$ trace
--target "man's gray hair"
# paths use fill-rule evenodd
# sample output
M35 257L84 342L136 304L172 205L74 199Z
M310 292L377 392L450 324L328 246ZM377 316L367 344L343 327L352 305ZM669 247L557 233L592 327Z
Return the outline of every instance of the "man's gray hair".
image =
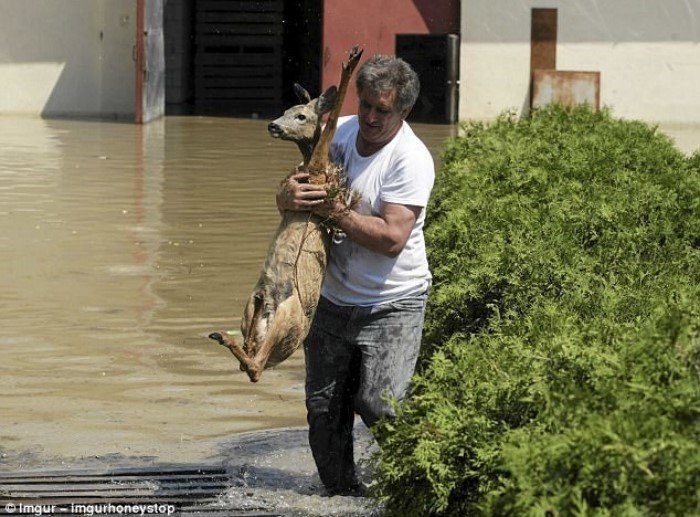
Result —
M395 108L400 112L413 107L418 97L420 89L420 83L417 74L409 64L400 58L393 56L377 54L365 62L360 68L356 76L356 86L359 94L366 88L372 93L379 94L392 90L396 90Z

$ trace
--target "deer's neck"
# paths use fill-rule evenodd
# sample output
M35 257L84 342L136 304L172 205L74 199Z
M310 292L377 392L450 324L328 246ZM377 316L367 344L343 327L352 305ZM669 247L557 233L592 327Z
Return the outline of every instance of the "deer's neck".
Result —
M303 139L296 142L298 146L303 157L303 167L307 169L312 159L313 152L317 145L321 135L323 127L319 119L319 122L315 129L313 138L309 139Z
M303 158L303 162L304 166L308 165L311 159L314 147L314 140L301 140L296 142L299 149L301 153Z

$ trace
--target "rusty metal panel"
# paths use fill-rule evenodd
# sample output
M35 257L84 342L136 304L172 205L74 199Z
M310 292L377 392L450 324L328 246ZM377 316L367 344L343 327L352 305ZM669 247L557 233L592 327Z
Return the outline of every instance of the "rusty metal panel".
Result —
M571 107L580 104L586 103L596 110L600 108L600 72L594 71L535 70L533 74L532 93L532 108L541 107L551 103L556 103Z
M558 30L557 21L557 9L549 8L534 8L531 12L531 51L530 68L531 72L540 69L556 69L556 56L557 34Z

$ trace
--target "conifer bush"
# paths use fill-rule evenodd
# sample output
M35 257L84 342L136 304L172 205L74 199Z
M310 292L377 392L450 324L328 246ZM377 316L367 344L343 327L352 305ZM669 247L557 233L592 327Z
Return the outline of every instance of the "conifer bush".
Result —
M430 205L426 236L434 279L426 320L423 357L409 399L399 407L397 419L381 423L382 449L377 455L378 491L390 515L689 515L698 513L700 465L700 154L687 158L666 137L644 123L616 119L607 111L592 112L587 106L569 110L553 106L520 120L506 114L491 124L473 123L463 126L463 134L448 144Z

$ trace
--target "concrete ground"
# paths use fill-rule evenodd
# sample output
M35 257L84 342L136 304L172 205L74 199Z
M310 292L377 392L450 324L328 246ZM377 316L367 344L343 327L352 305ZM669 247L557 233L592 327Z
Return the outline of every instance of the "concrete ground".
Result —
M344 516L357 516L380 515L380 510L370 498L360 497L325 496L308 445L306 428L246 434L235 438L223 452L223 460L227 467L238 474L237 479L238 483L221 496L219 504L228 509L266 511L292 516ZM363 424L359 423L355 425L355 454L360 478L366 483L370 482L369 459L375 445Z

